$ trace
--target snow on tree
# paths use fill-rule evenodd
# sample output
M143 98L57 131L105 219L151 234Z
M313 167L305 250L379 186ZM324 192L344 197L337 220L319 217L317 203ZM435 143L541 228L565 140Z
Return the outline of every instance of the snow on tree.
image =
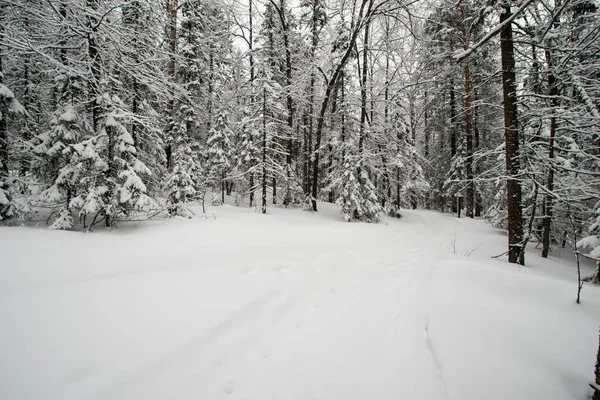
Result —
M222 113L220 113L214 125L209 132L209 137L207 141L206 158L208 175L215 192L221 190L221 202L224 203L225 197L225 190L226 180L231 171L234 150L233 145L231 140L233 135L232 131L228 125L226 116Z
M165 185L165 190L167 197L169 211L171 215L178 215L190 218L194 215L189 207L190 203L197 199L200 195L204 193L203 180L204 175L201 166L198 161L199 155L192 146L191 141L185 134L179 134L174 145L173 162L173 167L171 172L168 176Z
M360 157L347 151L342 160L343 164L336 169L331 178L331 182L328 189L333 189L338 195L336 200L336 204L341 206L341 213L343 218L349 222L355 219L366 222L375 222L379 221L382 210L377 197L375 188L371 181Z
M10 176L9 165L9 154L8 143L9 141L7 129L9 113L25 116L26 112L23 107L15 97L12 91L2 83L2 68L0 63L0 220L8 219L14 216L18 208L18 204L14 202L11 192L11 186L12 180Z
M244 195L249 194L250 203L251 208L254 203L254 198L257 187L256 177L258 173L258 166L260 158L260 145L261 137L257 118L251 114L251 107L246 107L244 111L244 116L239 125L241 130L241 137L235 150L236 156L236 164L233 174L236 177L238 192L241 191Z
M588 257L589 257L595 260L597 265L595 274L593 278L593 282L600 285L600 203L597 203L596 208L596 219L588 229L590 235L583 238L576 243L576 248L588 251Z

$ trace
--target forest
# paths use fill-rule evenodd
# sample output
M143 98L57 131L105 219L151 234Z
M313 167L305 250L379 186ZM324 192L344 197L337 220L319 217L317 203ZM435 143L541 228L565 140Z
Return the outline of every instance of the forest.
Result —
M87 229L98 224L113 226L120 221L147 219L163 214L191 217L190 204L222 204L227 196L234 196L236 205L267 212L272 203L318 212L317 200L338 204L345 221L377 222L382 215L400 216L402 208L422 208L486 218L494 225L508 230L508 262L524 264L526 243L537 242L545 258L554 247L571 247L589 259L600 260L600 11L596 0L459 0L455 1L365 0L3 0L0 5L0 217L11 224L42 217L51 229Z
M0 379L0 399L149 399L356 399L488 399L600 400L600 353L598 335L600 308L600 0L0 0Z

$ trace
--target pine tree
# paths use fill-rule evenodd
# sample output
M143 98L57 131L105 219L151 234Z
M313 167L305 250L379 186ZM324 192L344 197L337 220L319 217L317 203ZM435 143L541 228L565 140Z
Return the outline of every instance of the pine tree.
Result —
M375 222L379 221L382 210L377 197L375 188L370 179L362 163L361 157L351 153L352 149L348 149L344 153L343 163L340 167L336 169L331 178L331 182L328 189L333 189L338 195L336 200L336 204L341 206L342 217L349 222L354 219L366 222ZM363 176L356 176L359 172Z
M250 206L253 206L254 198L254 194L257 188L255 178L257 171L257 167L260 157L260 133L257 120L256 115L251 114L251 107L247 106L245 109L244 116L240 124L241 133L241 137L236 150L236 167L233 175L237 177L238 194L240 190L243 195L249 195L250 199Z
M174 143L173 162L173 168L166 181L166 191L169 213L172 215L179 215L188 218L192 217L193 213L189 207L190 203L195 200L204 193L204 184L203 180L204 174L200 164L197 162L199 155L194 149L188 136L183 133L176 135L176 142Z
M208 173L214 189L215 193L219 190L221 191L221 203L225 202L225 189L226 181L232 169L232 163L234 151L232 140L233 133L228 125L226 116L222 113L218 116L213 128L211 128L209 137L207 141L207 165Z
M14 202L11 192L11 180L9 168L9 150L8 145L9 141L7 127L10 113L24 116L26 112L14 95L12 91L5 86L2 82L2 55L0 51L0 220L8 219L15 216L18 208L18 204Z

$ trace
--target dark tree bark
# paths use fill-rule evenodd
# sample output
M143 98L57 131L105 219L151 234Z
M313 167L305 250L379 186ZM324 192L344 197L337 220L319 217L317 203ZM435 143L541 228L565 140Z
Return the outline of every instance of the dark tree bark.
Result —
M97 0L87 0L87 5L89 8L90 12L88 24L89 30L87 33L88 55L90 63L90 68L91 74L88 83L88 102L92 116L92 127L94 132L97 132L100 119L100 106L96 98L100 95L100 91L99 87L101 78L101 62L94 27L97 24L95 12L98 6Z
M428 127L428 119L429 121L428 108L429 108L427 103L428 93L427 89L425 89L424 94L425 101L424 108L424 151L425 157L429 157L430 149L430 133ZM386 59L386 78L387 76L388 66L389 60ZM387 77L386 79L386 108L387 106ZM387 108L386 111L387 114Z
M473 138L474 152L479 148L480 140L480 133L478 127L477 108L474 104L473 109ZM481 194L474 185L475 197L475 217L480 217L482 213L483 203L482 205L483 200ZM479 176L481 172L481 164L477 162L476 167L476 176ZM474 94L475 98L477 98L477 94L475 91Z
M473 162L473 157L472 112L472 107L471 86L469 66L468 61L465 61L464 66L464 71L465 89L466 93L465 97L466 133L466 150L465 169L467 184L465 193L466 197L466 216L470 218L474 217L473 210L474 212L474 201Z
M465 97L465 105L466 149L465 170L467 185L465 193L466 197L466 216L470 218L474 218L474 198L473 165L473 113L472 104L471 79L468 60L465 60L463 69L464 73ZM461 6L463 37L464 50L468 49L469 38L466 28L464 7Z
M450 86L450 133L449 140L450 138L451 158L453 158L457 152L457 148L456 121L457 123L456 106L455 83L453 77L451 77L449 82ZM451 201L451 208L452 212L457 212L458 203L455 201Z
M508 235L508 262L513 263L519 262L524 266L524 257L520 257L523 236L521 195L521 188L519 180L520 167L519 152L519 141L515 68L514 47L511 23L509 23L500 31L501 43L501 54L505 131L505 139L507 186ZM510 6L504 3L500 17L501 24L512 16Z
M294 113L293 100L291 91L292 81L292 65L291 52L289 40L289 25L285 13L285 0L280 0L279 6L272 0L271 0L271 3L275 8L278 14L282 27L282 33L285 51L285 61L286 91L287 122L288 128L288 132L286 160L286 175L287 179L291 179L292 166L293 134L292 136L293 129ZM283 202L286 206L290 200L290 193L285 193ZM275 205L275 178L273 178L274 182L273 189L274 190L273 199Z
M339 103L338 97L340 92L340 87L342 83L342 79L340 79L332 95L331 111L330 116L330 126L329 128L331 132L335 132L336 122L336 115L338 111L338 107ZM328 144L328 172L331 172L333 168L335 158L334 154L334 150L331 140ZM328 192L328 203L335 203L335 194L333 189Z
M390 55L389 46L390 34L389 19L385 18L385 41L386 51L385 56L386 60L385 67L385 77L384 100L384 137L388 137L389 133L388 123L389 125L389 102L390 68ZM384 171L383 176L383 180L384 190L382 191L384 194L387 187L387 195L382 196L382 208L385 208L386 200L391 198L391 183L390 174L387 163L387 160L385 156L385 152L381 150L383 167ZM426 130L426 138L428 138L428 133ZM426 145L426 154L427 152L427 143Z
M167 8L168 28L169 34L168 38L169 44L169 50L168 73L171 80L171 87L169 97L167 104L167 114L171 122L168 129L172 129L172 123L174 116L174 107L175 95L174 86L176 78L176 62L175 64L177 41L177 24L178 4L178 0L167 0ZM175 138L171 138L166 147L167 169L170 169L172 165L173 144L171 143Z
M550 136L548 140L549 152L548 150L549 166L546 188L547 190L545 201L545 212L543 222L542 245L542 257L547 258L549 253L551 241L551 234L553 210L553 197L552 192L554 188L554 167L552 164L554 157L554 141L556 129L556 117L552 116L550 123Z
M310 115L313 111L312 98L309 94L309 112L303 114L303 122L304 126L303 131L304 136L303 151L303 156L304 160L303 165L303 189L306 194L310 194L311 186L311 179L312 163L311 159L313 150L312 151L313 125L313 121ZM313 85L315 84L310 78Z
M551 240L551 234L553 211L553 205L554 199L552 192L554 189L554 167L553 163L555 156L555 146L554 144L557 126L557 121L556 116L552 115L550 122L550 129L548 143L548 172L546 188L547 190L545 200L542 239L542 257L547 258L550 250ZM545 51L548 67L548 76L549 94L551 98L551 103L554 114L560 103L557 98L559 91L558 82L554 74L554 63L552 51L549 46ZM557 16L554 22L554 27L557 28L560 24ZM560 7L560 2L557 1L556 7Z
M253 0L249 0L249 36L248 40L249 52L250 76L250 85L252 86L254 82L255 78L255 68L253 50ZM249 180L250 191L249 196L249 206L252 207L254 203L254 174L253 171L250 175ZM254 98L249 99L253 104Z
M264 215L266 213L267 205L267 183L266 160L267 138L267 130L266 118L267 120L266 111L266 87L263 90L263 117L262 158L262 175L261 179L262 187L262 198L261 211Z
M225 204L224 199L225 201L225 183L224 179L223 174L221 174L220 183L221 200L221 204Z
M90 75L87 83L88 89L88 105L92 120L92 127L94 134L97 134L100 126L101 114L101 106L98 100L101 94L100 85L102 77L102 64L96 35L96 31L100 25L96 13L98 9L98 0L87 0L86 4L87 18L87 38L88 56L90 68ZM107 159L108 169L103 174L107 180L111 179L114 174L113 145L113 136L111 127L106 127L106 133L108 140L108 155ZM110 227L112 223L111 217L108 213L105 207L102 212L105 218L105 226Z
M457 151L456 134L456 105L455 90L454 79L450 77L450 137L451 157L455 156Z
M365 27L362 61L363 62L360 83L361 107L359 134L358 149L359 157L362 157L364 148L364 144L366 133L365 131L367 115L367 85L368 63L368 50L370 25L368 20ZM359 181L361 180L360 175L360 168L359 166L358 177Z
M140 4L136 1L122 8L123 16L123 23L135 32L130 44L135 50L133 57L135 63L139 63L139 50L137 44L137 36L139 24L140 24L139 17ZM137 116L139 109L140 89L136 75L130 75L130 79L132 80L132 97L131 110L133 115ZM138 140L138 135L139 123L135 117L131 124L131 135L134 142L134 146L137 150Z
M315 55L319 39L318 34L318 16L317 12L318 2L317 0L313 0L312 5L311 47L310 50L311 64L312 62L311 69L309 91L308 97L309 105L309 111L307 117L308 123L307 125L305 120L305 126L308 125L308 130L306 131L305 144L307 148L305 154L305 178L304 176L305 185L304 189L306 194L311 193L311 176L313 161L313 148L314 126L314 119L315 103L314 105L316 77L315 64Z
M211 48L209 54L209 66L208 89L208 95L207 114L207 118L206 125L207 135L209 135L210 130L212 126L213 110L213 105L214 83L214 53L213 55L214 50L211 43Z
M6 119L7 111L5 105L0 103L0 110L1 114L0 121L0 178L7 177L8 175L8 148L7 125ZM0 5L0 39L3 39L4 33L6 5ZM3 55L2 46L0 46L0 84L3 84Z

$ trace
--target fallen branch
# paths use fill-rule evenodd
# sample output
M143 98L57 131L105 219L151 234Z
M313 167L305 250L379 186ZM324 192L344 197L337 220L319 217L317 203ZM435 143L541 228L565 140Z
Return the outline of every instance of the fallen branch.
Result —
M496 259L506 255L510 252L509 251L505 251L504 253L494 256L492 256L490 257Z

